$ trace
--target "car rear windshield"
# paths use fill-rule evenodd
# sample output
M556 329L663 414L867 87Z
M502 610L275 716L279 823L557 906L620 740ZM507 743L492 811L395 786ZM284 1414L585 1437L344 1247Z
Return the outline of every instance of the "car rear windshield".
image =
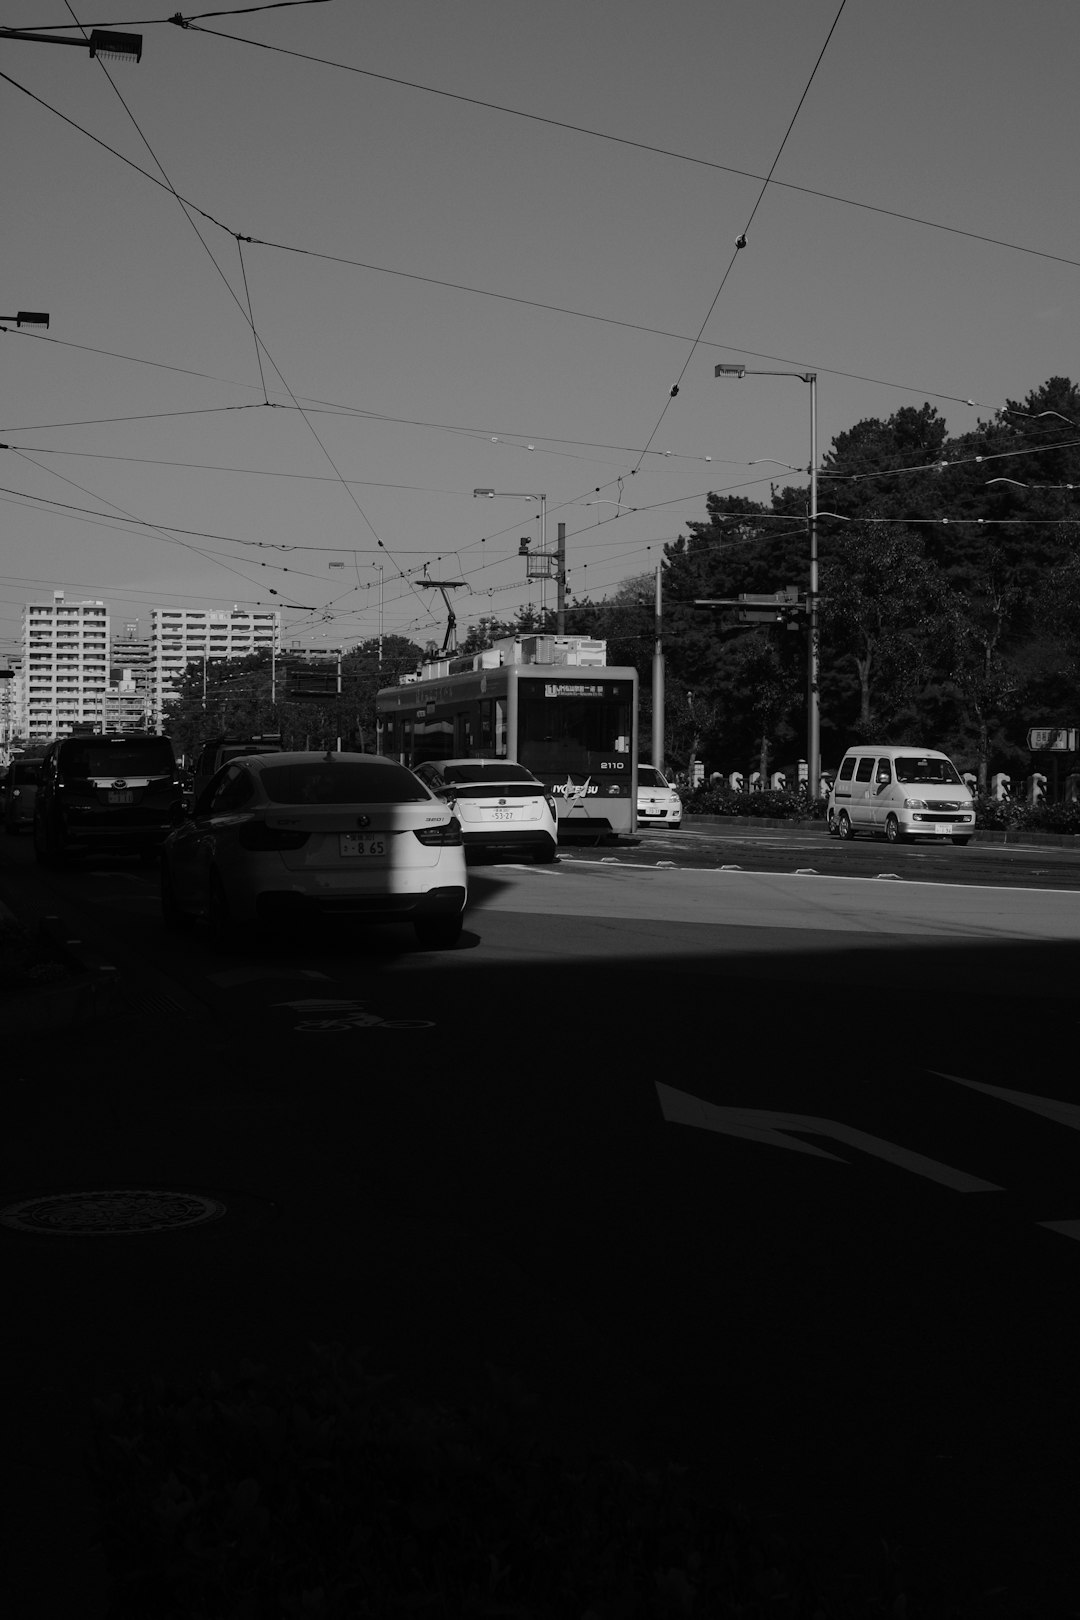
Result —
M165 738L148 738L144 741L126 739L113 742L104 739L64 743L59 752L59 764L62 772L74 777L158 776L175 773L175 761L171 743Z
M13 785L33 784L39 782L41 766L39 762L33 762L17 763L12 766L10 779Z
M337 762L320 760L316 763L295 763L267 766L260 771L259 778L269 799L278 804L376 804L431 801L429 791L407 768L391 763Z
M536 778L524 767L502 761L478 761L460 765L447 765L438 768L445 783L473 783L487 781L527 781L536 784Z
M499 781L487 783L471 781L456 787L459 798L478 799L532 799L544 794L542 783L531 781Z
M896 759L896 775L899 782L906 783L949 784L959 784L961 779L955 768L949 760L914 756L903 756Z

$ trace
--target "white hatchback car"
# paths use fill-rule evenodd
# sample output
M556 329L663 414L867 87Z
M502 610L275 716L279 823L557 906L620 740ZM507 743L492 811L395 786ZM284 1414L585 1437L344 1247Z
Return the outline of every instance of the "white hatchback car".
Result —
M308 918L341 918L353 923L412 921L420 945L433 948L452 946L460 936L467 895L467 875L459 820L406 768L390 760L354 753L281 752L232 759L210 779L185 821L164 843L161 871L161 899L165 925L178 928L203 918L220 937L234 924L300 922Z
M415 767L415 775L455 812L461 823L466 850L512 858L530 856L537 862L548 863L556 859L558 840L558 813L556 801L531 771L518 764L496 759L449 759L425 762Z
M637 813L639 824L658 824L677 829L681 826L682 814L682 802L677 790L668 782L662 771L652 765L638 764Z

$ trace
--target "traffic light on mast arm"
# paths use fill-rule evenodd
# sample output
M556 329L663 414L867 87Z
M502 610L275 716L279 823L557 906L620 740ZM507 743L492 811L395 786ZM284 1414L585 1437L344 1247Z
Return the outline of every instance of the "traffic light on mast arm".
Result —
M737 598L723 599L696 599L695 606L729 606L738 608L737 620L742 623L785 622L789 628L797 628L798 615L806 613L808 606L806 595L793 586L787 586L783 590L769 594L741 593Z

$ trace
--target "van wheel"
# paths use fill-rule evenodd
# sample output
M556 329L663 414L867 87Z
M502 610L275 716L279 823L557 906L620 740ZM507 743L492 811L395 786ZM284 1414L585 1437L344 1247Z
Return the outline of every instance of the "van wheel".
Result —
M885 829L885 838L888 843L895 844L904 842L905 838L895 815L891 814L886 818Z
M836 828L838 837L843 841L848 841L853 840L855 834L847 812L841 812L837 820Z

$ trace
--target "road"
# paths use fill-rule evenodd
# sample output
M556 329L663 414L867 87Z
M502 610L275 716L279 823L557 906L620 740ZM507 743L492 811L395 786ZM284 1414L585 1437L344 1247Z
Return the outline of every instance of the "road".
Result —
M34 868L27 840L1 850L0 887L25 914L53 912L120 970L134 1004L160 1013L164 1038L199 1056L247 1040L248 1073L221 1070L220 1111L283 1109L323 1171L402 1217L457 1231L502 1257L659 1398L639 1411L641 1444L717 1477L836 1562L887 1544L919 1583L982 1615L1076 1613L1080 1338L1074 1301L1080 1276L1080 1024L1075 993L1080 955L1080 858L1053 849L910 849L727 829L644 835L635 847L568 851L554 868L476 867L463 946L447 955L415 952L406 930L303 947L260 940L223 957L199 939L174 941L160 930L153 874L118 861L59 875ZM248 1183L272 1198L286 1196L289 1151L246 1168ZM201 1071L190 1102L214 1120L213 1072Z

